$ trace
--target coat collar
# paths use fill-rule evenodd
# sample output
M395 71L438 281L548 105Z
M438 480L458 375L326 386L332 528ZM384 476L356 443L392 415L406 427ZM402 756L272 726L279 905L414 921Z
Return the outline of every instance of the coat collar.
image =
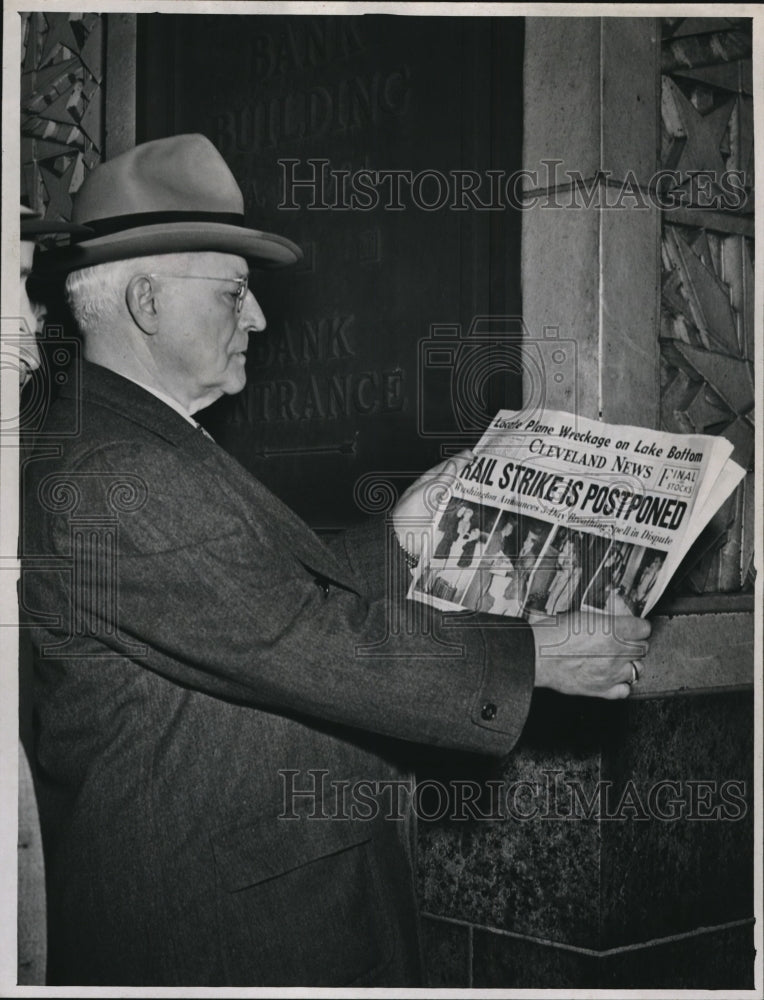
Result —
M80 397L83 401L95 403L119 414L122 418L139 425L179 447L198 435L198 430L175 410L141 385L111 370L88 361L83 361L80 370L81 385L77 386L76 380L71 380L61 389L61 396L74 399Z

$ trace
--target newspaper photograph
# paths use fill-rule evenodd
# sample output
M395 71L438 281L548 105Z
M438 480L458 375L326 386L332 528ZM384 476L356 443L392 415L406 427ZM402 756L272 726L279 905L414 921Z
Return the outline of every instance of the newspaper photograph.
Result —
M503 410L495 417L457 477L434 521L430 552L424 552L408 596L445 610L465 609L512 617L550 616L579 609L644 616L651 610L701 530L746 474L732 458L733 445L723 438L704 435L682 435L598 422L561 411L547 410L529 419L527 412Z

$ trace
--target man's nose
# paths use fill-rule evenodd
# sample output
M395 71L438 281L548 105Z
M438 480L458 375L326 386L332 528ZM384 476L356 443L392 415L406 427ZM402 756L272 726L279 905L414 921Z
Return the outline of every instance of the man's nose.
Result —
M261 332L265 330L267 323L263 312L260 306L252 292L248 289L239 319L239 326L244 328L248 333L253 332Z

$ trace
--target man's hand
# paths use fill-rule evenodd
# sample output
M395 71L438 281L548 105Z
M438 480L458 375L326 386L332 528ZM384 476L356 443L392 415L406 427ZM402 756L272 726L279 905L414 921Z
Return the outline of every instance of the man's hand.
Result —
M474 456L470 450L466 450L451 457L424 473L419 478L402 496L392 513L393 523L401 546L417 558L422 554L423 535L432 540L432 529L433 523L445 509L452 494L453 485L459 474Z
M639 674L639 659L645 655L651 627L647 621L630 616L577 612L532 622L536 651L536 686L551 688L565 694L590 696L612 699L626 698L631 692L631 685Z

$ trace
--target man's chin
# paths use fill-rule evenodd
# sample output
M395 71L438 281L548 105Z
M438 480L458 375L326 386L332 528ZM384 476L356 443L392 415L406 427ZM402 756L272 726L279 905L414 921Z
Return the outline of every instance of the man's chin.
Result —
M247 380L245 372L242 367L242 372L230 376L227 380L221 391L221 395L235 395L239 393L245 388Z

